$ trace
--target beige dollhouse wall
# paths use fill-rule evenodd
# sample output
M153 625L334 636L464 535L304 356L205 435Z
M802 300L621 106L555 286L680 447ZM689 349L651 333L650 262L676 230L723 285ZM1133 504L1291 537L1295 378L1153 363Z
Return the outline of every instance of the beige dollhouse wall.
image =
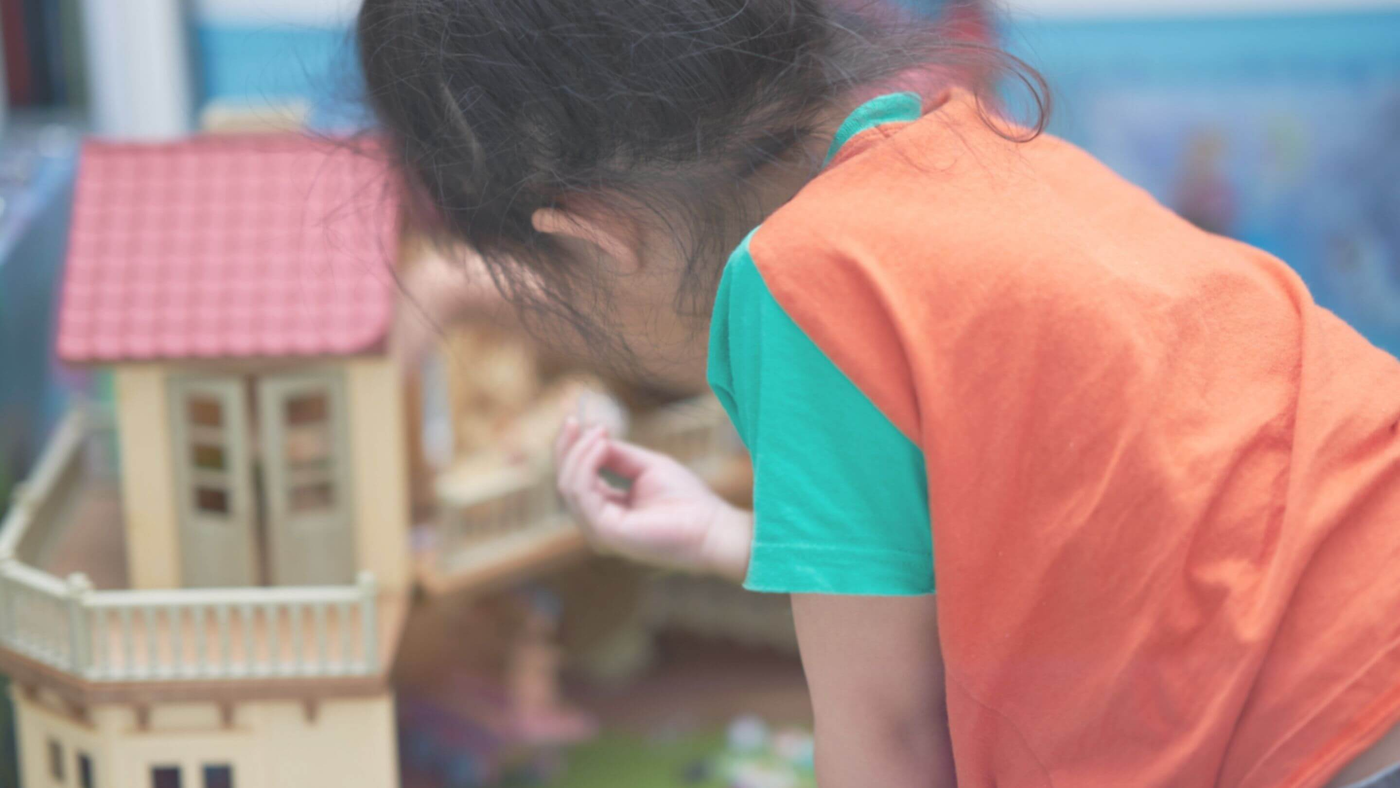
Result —
M125 526L129 584L134 589L176 588L181 586L180 542L167 383L170 372L164 365L122 365L114 370L115 412L119 436L123 514Z
M352 520L358 568L371 571L385 590L405 589L410 581L408 546L409 511L407 449L402 377L398 366L386 357L363 357L336 362L345 382ZM180 516L178 510L169 389L170 375L183 370L155 364L118 366L114 374L129 582L134 589L178 588L185 584L182 575Z
M78 760L81 754L92 763L94 782L103 786L101 770L108 745L103 734L95 725L78 722L71 716L57 711L58 703L48 697L32 699L26 696L16 687L11 688L14 706L21 786L47 788L54 786L82 786L78 774ZM59 780L52 773L50 749L56 744L63 779Z
M302 701L264 701L235 704L227 722L220 706L209 702L151 706L144 727L135 708L119 705L91 707L86 723L59 711L45 697L31 698L15 690L23 785L34 788L80 785L77 769L80 754L90 758L94 785L104 788L151 788L153 766L180 768L183 786L200 786L205 765L230 766L234 785L262 788L397 788L398 782L392 695L319 701L312 710ZM62 782L51 774L50 750L56 745L63 765Z
M405 590L411 581L408 538L410 509L405 407L403 402L404 380L400 367L389 358L367 357L347 361L345 365L351 438L351 485L354 492L354 519L360 568L374 573L382 589Z

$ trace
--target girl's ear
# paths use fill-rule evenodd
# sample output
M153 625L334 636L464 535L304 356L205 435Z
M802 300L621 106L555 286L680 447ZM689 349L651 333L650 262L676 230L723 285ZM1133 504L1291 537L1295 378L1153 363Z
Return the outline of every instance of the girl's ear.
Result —
M637 222L630 217L616 214L602 218L582 214L567 209L551 207L537 209L532 216L533 227L540 233L565 236L593 246L603 253L617 269L617 273L628 274L639 272L642 264L641 243L641 229Z

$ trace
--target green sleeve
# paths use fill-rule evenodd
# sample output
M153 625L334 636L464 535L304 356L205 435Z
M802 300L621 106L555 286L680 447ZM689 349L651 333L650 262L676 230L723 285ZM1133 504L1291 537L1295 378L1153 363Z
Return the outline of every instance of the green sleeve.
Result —
M753 591L883 596L921 595L934 593L933 548L924 460L921 450L903 435L791 320L767 288L744 242L729 262L718 291L711 332L709 380L752 455L755 472L755 534L745 587Z

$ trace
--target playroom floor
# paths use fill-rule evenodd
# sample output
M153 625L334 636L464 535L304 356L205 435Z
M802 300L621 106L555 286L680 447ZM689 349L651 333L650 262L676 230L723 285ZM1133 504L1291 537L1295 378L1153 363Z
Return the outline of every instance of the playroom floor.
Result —
M570 697L598 717L606 730L629 732L695 729L724 725L738 716L755 715L775 725L810 725L812 715L803 674L797 657L765 649L752 649L706 639L671 634L660 638L657 666L649 675L617 688L580 687Z
M703 768L724 750L725 728L737 717L756 716L774 729L790 727L810 729L811 710L799 662L792 656L681 636L663 637L658 667L651 674L622 688L582 690L572 696L602 721L604 735L570 752L565 772L549 788L722 788L728 784Z
M802 672L795 657L681 636L663 638L658 670L623 690L593 690L574 694L579 701L602 719L604 735L569 754L567 771L549 788L612 788L623 785L638 788L719 788L727 783L702 768L724 749L724 730L733 719L745 716L757 717L775 729L789 727L810 728L811 711Z
M614 685L576 684L567 688L567 700L594 716L601 728L600 735L563 753L563 770L553 781L502 784L507 786L528 785L537 788L730 788L722 773L730 753L726 746L726 731L737 718L760 719L769 731L810 730L811 712L801 668L795 656L768 649L748 648L707 639L666 634L659 639L655 663L646 674ZM444 781L430 778L419 781L406 773L406 788L443 788ZM807 788L811 781L804 777L778 784L792 788Z

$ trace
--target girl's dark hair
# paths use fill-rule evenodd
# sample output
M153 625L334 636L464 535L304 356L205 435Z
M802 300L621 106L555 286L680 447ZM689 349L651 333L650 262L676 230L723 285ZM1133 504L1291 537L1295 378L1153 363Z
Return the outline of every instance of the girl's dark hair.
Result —
M952 42L930 25L896 25L833 6L831 0L365 0L358 20L358 47L373 109L426 224L443 238L466 244L483 256L498 285L517 302L562 318L594 343L611 340L614 349L627 349L606 323L606 291L531 221L536 209L566 204L574 210L644 210L669 223L691 262L675 305L683 314L706 315L725 255L761 217L744 187L744 175L810 137L816 117L850 92L914 68L940 67L1015 76L1030 90L1036 112L1029 129L1039 134L1049 100L1044 81L1020 61L986 47ZM997 80L979 80L984 91Z

